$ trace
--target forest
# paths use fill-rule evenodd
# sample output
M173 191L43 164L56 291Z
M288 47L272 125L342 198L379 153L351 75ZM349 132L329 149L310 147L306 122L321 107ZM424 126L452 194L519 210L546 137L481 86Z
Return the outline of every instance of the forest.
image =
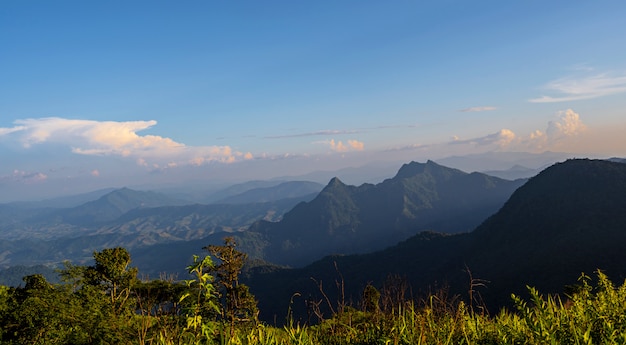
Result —
M480 279L470 279L466 295L452 295L444 288L415 299L407 293L409 287L402 284L392 284L379 290L370 284L363 290L361 300L354 303L329 298L320 284L320 300L309 303L309 320L295 319L289 307L280 322L269 323L258 320L257 301L247 286L238 281L247 256L238 250L234 238L226 238L223 245L205 246L206 256L194 256L193 263L187 267L191 279L180 281L166 275L153 280L139 278L139 271L131 266L131 256L126 249L119 247L94 252L94 265L78 266L67 262L59 272L62 283L52 285L42 275L25 276L23 287L0 286L0 344L347 344L590 344L626 342L626 283L616 287L604 273L598 270L593 277L582 274L577 283L563 288L565 293L558 295L545 295L528 286L529 298L511 295L514 307L491 314L481 303L478 288L484 284ZM321 303L331 313L322 312Z

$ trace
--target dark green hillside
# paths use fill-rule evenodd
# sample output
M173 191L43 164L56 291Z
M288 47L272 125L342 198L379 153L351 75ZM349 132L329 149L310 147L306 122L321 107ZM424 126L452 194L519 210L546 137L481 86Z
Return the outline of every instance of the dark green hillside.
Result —
M271 262L299 266L326 255L362 253L385 248L424 230L452 233L469 232L490 215L496 212L512 193L524 181L508 181L478 173L468 174L456 169L447 168L429 161L424 164L414 162L404 165L394 177L376 185L364 184L358 187L346 185L336 178L332 179L314 200L299 205L285 215L282 221L277 223L257 222L249 230L266 235L270 243L264 258Z
M363 287L370 282L381 289L389 274L404 276L414 296L448 284L450 292L467 298L469 287L469 270L474 278L487 280L486 286L477 288L487 306L494 312L501 306L510 304L510 293L526 294L526 285L535 286L545 292L562 292L565 285L575 284L582 271L590 274L599 267L618 282L626 278L626 165L601 160L569 160L544 170L517 190L500 210L471 233L451 235L422 233L388 249L370 254L329 257L301 269L284 270L265 275L252 275L250 283L260 302L261 310L278 313L285 308L291 294L299 292L306 298L319 298L320 294L311 277L322 280L332 302L337 300L335 281L342 276L345 280L347 300L358 300ZM333 268L336 262L339 273Z
M598 268L605 270L614 279L623 279L626 275L626 187L626 165L602 160L570 160L552 166L533 178L515 193L499 212L486 221L473 232L474 247L468 260L477 275L494 282L490 288L496 294L506 291L517 292L524 289L514 283L522 277L526 284L538 286L545 291L558 291L565 283L574 281L582 271L591 272Z

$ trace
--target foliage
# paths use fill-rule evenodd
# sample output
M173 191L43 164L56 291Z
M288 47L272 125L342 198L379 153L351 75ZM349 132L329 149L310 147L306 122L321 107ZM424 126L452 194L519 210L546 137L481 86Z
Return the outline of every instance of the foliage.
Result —
M214 263L211 256L195 257L187 268L192 278L181 282L165 279L141 282L136 279L136 270L130 266L130 258L123 248L115 248L94 253L95 264L91 266L75 266L68 263L61 273L64 283L51 285L42 275L24 276L24 287L15 288L0 286L0 344L246 344L326 344L330 345L401 344L601 344L626 343L626 283L616 287L603 272L598 270L594 279L584 274L566 295L542 295L536 288L528 287L529 298L512 295L515 307L512 311L502 309L495 317L474 306L475 298L464 301L443 289L418 302L412 300L399 277L391 281L380 292L370 284L365 287L357 309L338 299L334 314L312 326L292 320L289 311L287 326L275 327L259 322L245 321L239 308L253 308L243 303L257 303L246 287L238 283L239 261L243 258L235 249L235 242L227 238L224 246L212 248L219 258L219 264ZM219 295L226 296L227 287L231 296L220 300ZM470 291L476 286L472 280Z
M239 283L239 278L247 256L246 254L236 250L236 243L233 237L228 237L224 239L224 245L220 246L211 245L205 248L221 262L217 265L209 268L215 274L219 286L222 303L222 318L230 323L230 331L231 337L234 333L235 324L239 322L254 322L257 318L257 303L247 286Z
M187 344L199 344L211 341L214 337L217 330L216 324L205 321L217 313L220 314L220 307L217 303L217 292L213 284L213 277L204 271L211 269L214 265L209 255L200 260L198 256L194 256L194 263L188 267L188 271L196 278L184 281L189 289L180 298L180 303L192 297L192 302L186 306L183 313L185 317L186 324L183 328L181 337Z

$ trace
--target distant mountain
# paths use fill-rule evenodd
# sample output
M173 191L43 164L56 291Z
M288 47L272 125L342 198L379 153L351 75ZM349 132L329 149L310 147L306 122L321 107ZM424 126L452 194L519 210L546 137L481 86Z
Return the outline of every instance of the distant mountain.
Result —
M61 218L63 222L74 224L87 224L103 222L114 220L131 210L142 208L183 205L185 202L171 198L163 194L149 191L137 191L126 188L121 188L113 191L103 196L98 199L70 209L60 211L55 215Z
M200 203L206 204L215 203L219 203L221 200L241 194L251 190L262 188L267 188L276 186L286 181L281 180L271 181L259 180L254 180L236 184L230 186L213 192L203 198Z
M260 221L252 225L248 231L263 234L269 243L263 259L276 263L299 266L306 264L323 256L336 253L346 254L363 253L384 248L425 230L454 233L470 231L487 217L497 211L522 181L508 181L478 173L469 174L428 161L424 164L413 162L404 165L394 177L376 185L364 184L358 187L347 185L334 177L313 201L299 204L283 216L282 221L275 223Z
M553 152L547 151L542 153L516 152L490 152L461 156L453 156L435 160L438 163L450 167L456 168L468 172L478 171L482 172L487 171L498 171L507 170L516 165L522 166L531 169L537 169L542 170L555 163L563 161L576 156L574 154L559 152Z
M477 294L493 313L503 306L510 305L510 293L526 295L526 285L534 286L544 293L561 293L566 285L575 284L582 271L590 275L597 269L601 269L617 282L623 281L626 276L626 249L626 165L607 161L577 159L560 163L546 169L515 191L501 209L470 233L457 234L421 233L385 250L368 254L328 257L301 269L275 269L273 273L252 275L248 282L260 302L260 310L268 312L263 317L270 320L275 313L285 310L292 294L297 291L306 299L319 298L319 289L310 278L325 282L330 300L337 301L337 291L333 282L344 278L347 300L357 300L364 286L370 282L380 288L390 276L402 279L412 287L412 294L417 295L443 288L466 299L470 276L485 283L485 287L476 287ZM299 312L305 313L304 305L299 305Z
M85 193L60 197L38 201L20 202L13 202L8 204L20 208L32 209L39 208L37 209L46 208L68 208L75 207L80 205L97 199L116 190L115 188L107 188Z
M252 203L278 201L276 200L295 198L312 195L314 196L321 191L324 186L318 183L306 181L289 181L268 187L254 188L238 194L226 197L215 202L217 203L232 204Z
M397 171L397 167L405 161L400 161L399 163L393 162L372 162L366 165L362 166L342 168L338 170L318 171L296 176L284 176L276 178L276 180L283 181L304 180L309 181L313 181L321 183L325 183L334 177L338 178L346 184L355 185L359 185L365 183L377 183L393 175Z
M60 281L58 273L53 269L44 265L32 266L25 266L17 265L19 266L14 266L4 269L0 269L0 285L17 287L26 285L22 278L29 275L40 274L44 276L48 282L55 283L59 283Z
M76 218L83 221L80 225L64 223L56 210L44 209L41 213L21 215L19 219L9 217L12 210L0 208L0 215L7 215L6 220L0 223L0 267L15 265L55 264L67 260L78 262L90 259L93 251L109 247L122 246L134 252L140 248L162 244L169 244L168 253L177 248L177 242L195 242L207 237L213 238L212 244L221 244L224 234L237 233L246 230L249 225L258 220L277 221L298 203L311 200L314 196L310 195L298 198L277 200L272 202L244 204L225 204L170 206L131 209L122 215L110 221L88 223L88 219L97 210L92 203L83 209L88 211L83 218L78 213ZM158 266L169 267L167 263L160 261L166 255L157 255L141 265L143 271L158 271ZM181 251L170 255L181 258L178 263L185 262L193 253ZM199 241L196 248L201 248L210 243ZM64 210L72 215L76 209ZM103 202L106 211L110 203ZM185 263L178 266L184 269ZM251 243L250 248L256 247Z
M614 158L609 158L608 160L613 162L622 163L626 163L626 158L622 158L612 157Z
M531 169L517 164L509 169L503 170L494 170L482 171L484 174L509 180L524 179L534 176L544 169Z
M314 197L309 195L301 198L283 199L271 202L240 204L224 204L172 206L156 208L140 209L130 211L114 221L98 229L94 234L115 236L117 243L109 243L109 245L132 247L199 239L215 233L237 233L247 230L248 226L259 219L272 222L279 221L283 215L300 202L311 200Z

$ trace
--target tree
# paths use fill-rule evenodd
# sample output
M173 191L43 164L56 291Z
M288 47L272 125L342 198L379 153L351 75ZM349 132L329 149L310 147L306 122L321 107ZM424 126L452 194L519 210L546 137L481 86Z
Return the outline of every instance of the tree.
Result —
M130 296L130 289L137 279L137 268L129 268L131 260L129 252L125 249L120 247L104 249L100 252L94 252L95 265L87 268L85 274L86 282L91 285L101 287L109 297L112 305L119 310L123 307Z
M117 247L94 252L95 265L86 267L83 272L84 276L81 280L83 284L77 293L83 301L90 301L90 321L93 325L94 338L109 343L123 343L131 336L136 336L131 324L135 311L135 304L130 290L137 281L137 269L130 267L131 258L129 252L125 248Z
M373 285L369 284L365 287L363 292L362 301L362 307L363 311L368 312L376 313L380 312L380 307L379 302L381 294Z
M26 285L22 288L0 289L7 294L1 293L0 299L3 299L4 311L0 313L0 344L51 344L55 343L70 344L86 344L84 328L80 326L82 321L80 307L75 298L67 290L51 284L40 274L23 277Z
M231 323L231 336L234 332L235 322L256 321L258 315L257 302L246 285L239 283L239 276L247 258L246 254L236 250L237 244L233 237L225 237L223 246L210 245L204 248L217 258L220 262L214 269L218 284L221 288L223 299L223 318Z

